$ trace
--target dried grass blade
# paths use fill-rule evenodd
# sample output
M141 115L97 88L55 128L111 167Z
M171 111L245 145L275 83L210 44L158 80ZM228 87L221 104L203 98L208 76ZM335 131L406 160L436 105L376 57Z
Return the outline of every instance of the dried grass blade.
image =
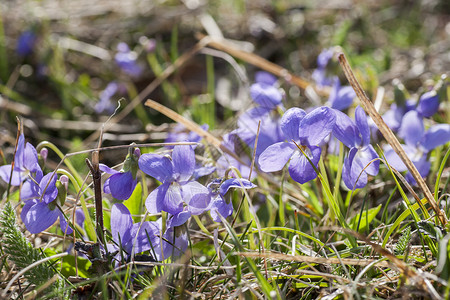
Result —
M303 262L307 263L328 264L341 264L359 266L366 266L375 262L376 262L374 266L383 267L390 267L393 265L387 261L378 261L374 259L366 259L334 258L316 257L296 255L290 255L278 253L268 252L264 253L252 252L239 252L238 255L245 257L258 257L262 258L279 260L290 261Z
M253 53L241 50L237 48L230 43L223 39L218 39L211 38L207 40L207 45L216 49L227 53L259 68L282 78L288 82L290 82L296 85L302 89L306 89L311 84L305 80L291 73L286 69L263 58ZM206 36L198 34L198 38L203 38Z

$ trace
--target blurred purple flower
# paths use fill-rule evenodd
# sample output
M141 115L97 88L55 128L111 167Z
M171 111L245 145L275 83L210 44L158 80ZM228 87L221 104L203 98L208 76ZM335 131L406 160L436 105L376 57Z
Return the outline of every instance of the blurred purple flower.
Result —
M386 124L395 132L399 129L402 121L403 117L407 112L415 109L415 102L412 100L407 100L403 106L400 106L395 103L392 104L389 110L385 112L385 113L382 117Z
M250 88L250 94L253 101L259 105L259 110L261 111L261 115L267 112L267 113L274 109L280 105L283 97L279 89L271 85L268 85L264 83L253 83Z
M262 116L253 115L251 109L240 117L238 121L238 128L231 133L236 134L251 150L251 155L255 146L256 134L257 136L259 122L261 123L259 129L258 142L256 148L256 161L261 153L269 146L273 144L284 140L283 132L281 131L279 118L275 118L267 114Z
M301 147L304 152L316 167L320 159L321 151L320 145L331 132L336 122L336 117L334 112L331 108L325 107L320 107L307 114L304 110L295 107L286 111L281 120L281 128L288 142L282 142L276 143L266 148L259 158L259 164L262 171L267 172L273 172L281 170L290 159L289 170L292 179L302 184L307 182L317 177L315 170L303 153L301 153L297 146Z
M143 70L141 66L137 62L137 54L133 51L131 51L129 47L126 43L122 42L117 45L118 51L115 56L115 60L118 66L127 74L134 77L139 77Z
M275 86L275 85L277 81L277 77L276 77L270 73L263 71L257 71L255 75L255 82L262 84L270 85L271 86Z
M58 190L56 187L56 173L50 173L42 177L38 176L35 181L33 180L27 180L22 187L21 193L31 200L26 201L21 213L21 218L27 229L30 233L39 233L48 228L59 218L61 230L67 234L71 234L73 232L72 228L68 225L63 214L57 206L55 199L58 197Z
M328 48L330 49L325 49L318 55L317 60L317 67L314 71L312 75L313 80L314 80L319 87L330 86L332 86L337 77L335 76L329 76L326 69L329 62L332 58L334 54L334 49L332 48Z
M95 108L94 108L97 113L100 113L105 112L109 114L113 113L115 109L115 105L111 100L112 97L117 93L119 89L119 84L115 81L111 81L107 86L100 94L100 98L98 102L96 103Z
M339 79L336 77L334 81L333 87L329 96L328 102L331 107L338 110L342 111L350 107L353 102L353 100L356 96L356 94L351 86L341 86Z
M375 176L379 170L379 160L375 160L379 157L370 142L370 130L366 115L363 109L359 105L355 111L355 123L345 114L339 111L335 111L336 115L336 123L332 134L345 145L350 148L348 155L345 159L343 168L342 177L345 184L349 189L358 188L363 188L367 183L367 175Z
M428 118L432 116L438 111L439 107L439 98L436 92L437 91L432 90L421 95L419 102L416 109L420 116Z
M250 170L251 160L245 149L249 149L239 137L236 131L225 134L223 137L222 146L228 149L235 154L240 158L240 162L237 159L225 152L223 154L216 162L217 169L219 176L224 176L227 171L232 167L236 168L239 171L240 175L236 174L233 170L229 174L234 177L241 177L248 178L250 174ZM252 176L251 179L255 178L257 172L252 172Z
M202 139L203 138L196 133L192 131L188 131L185 127L184 125L178 123L168 134L167 139L166 137L165 143L186 142L194 142L199 143ZM200 126L202 127L201 128L206 131L210 128L208 124L204 124ZM173 148L175 146L166 146L169 148ZM195 149L196 145L193 145L194 149Z
M31 55L33 51L37 41L37 37L35 33L34 32L30 30L25 30L27 31L22 32L17 41L16 50L17 54L21 56L26 56Z
M426 177L429 173L431 164L427 159L427 154L433 149L450 141L450 124L438 124L431 126L427 131L425 129L421 115L416 111L410 111L404 115L402 124L399 130L399 136L404 139L405 144L403 148L408 156L414 164L422 177ZM385 156L388 163L400 172L408 170L403 162L393 149L387 146L385 149ZM408 182L415 185L417 183L409 172L404 176Z
M38 162L38 155L36 150L28 141L25 145L25 139L23 134L20 134L15 155L14 162L14 167L11 179L11 172L12 165L8 165L0 166L0 178L7 183L11 180L11 185L15 186L19 186L24 180L28 179L28 175L38 176L42 177L42 172Z

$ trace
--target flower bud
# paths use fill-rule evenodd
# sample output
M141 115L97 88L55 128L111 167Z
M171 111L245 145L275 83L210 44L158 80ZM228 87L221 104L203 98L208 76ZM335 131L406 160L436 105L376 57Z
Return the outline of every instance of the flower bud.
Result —
M38 162L41 167L42 169L43 167L44 166L48 156L48 149L46 148L42 148L38 156Z
M138 168L139 170L138 162L140 155L140 149L138 148L131 148L130 146L126 159L125 159L122 171L126 172L130 171L134 179L136 179Z
M67 194L68 184L69 179L66 175L62 175L59 180L56 181L56 186L58 190L58 192L57 199L60 205L63 206L65 202Z

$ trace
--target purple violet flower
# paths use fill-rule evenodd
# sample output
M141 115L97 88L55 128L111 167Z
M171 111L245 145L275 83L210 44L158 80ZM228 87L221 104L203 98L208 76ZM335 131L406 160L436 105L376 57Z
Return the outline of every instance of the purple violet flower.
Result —
M100 113L105 112L109 114L113 113L115 109L115 105L112 103L111 98L117 93L119 89L119 84L115 81L111 81L107 86L100 94L100 98L98 102L96 103L95 108L94 108L97 113Z
M268 76L271 74L263 73L258 73L257 81L251 85L250 90L250 95L254 102L260 105L252 110L254 110L251 114L255 115L262 116L282 105L283 94L281 93L280 89L275 86L276 80L274 81L272 77Z
M404 115L409 111L414 110L416 105L415 104L414 100L407 100L403 106L400 106L395 103L392 104L389 110L385 112L385 113L382 117L386 124L395 132L398 130L401 124Z
M258 142L256 148L256 161L261 153L269 146L275 143L283 141L284 137L280 127L280 119L277 117L275 118L267 114L263 116L254 116L250 111L241 116L238 121L238 128L230 134L236 134L251 150L250 155L252 154L255 146L256 134L257 136L259 122L262 122L259 129Z
M166 137L165 143L183 142L194 142L199 143L202 139L203 138L196 133L192 131L187 131L187 130L184 125L180 124L177 124L173 129L173 130L169 132L167 138ZM204 123L201 127L201 128L206 131L209 129L209 125ZM168 146L166 147L171 149L174 147L172 146ZM194 145L194 150L196 146Z
M56 174L50 173L42 177L37 175L36 180L28 180L23 184L21 192L23 197L24 194L30 200L26 200L21 213L21 218L29 232L34 234L39 233L48 228L59 218L61 230L67 234L71 234L73 232L72 228L68 225L63 214L57 206L56 200L58 195L58 190L56 186Z
M257 186L245 179L241 178L232 178L224 181L221 179L216 179L211 182L208 187L211 191L213 199L211 203L210 212L212 219L216 222L221 222L219 214L225 219L233 213L233 206L231 200L227 200L224 198L226 194L230 188L238 188L251 189Z
M167 228L163 235L162 240L163 246L161 252L161 247L154 251L156 255L157 260L162 261L172 256L174 257L178 257L185 253L188 246L188 237L186 229L184 226L175 226L170 224L170 219L167 223Z
M405 144L403 148L408 156L414 164L422 177L426 177L430 170L431 165L427 158L427 154L433 149L450 141L450 124L437 124L432 126L427 130L425 130L422 117L420 115L417 111L409 111L404 117L399 132L399 136L403 138ZM386 161L399 172L406 171L407 169L403 162L391 147L386 147L385 152ZM409 183L414 185L417 183L409 172L404 176Z
M275 85L277 81L277 76L276 78L273 74L263 71L259 71L255 73L255 82L273 86L275 86Z
M111 195L115 198L119 200L125 200L129 198L132 194L137 184L138 159L140 155L140 151L137 147L132 154L133 148L129 148L129 153L127 156L123 165L123 169L120 171L115 170L103 164L99 164L99 169L102 171L112 175L105 181L104 186L104 192Z
M115 60L118 66L127 74L131 76L138 77L143 71L141 66L137 62L137 56L136 52L130 50L129 46L126 43L122 42L117 45L118 51L115 56Z
M327 72L326 68L329 62L332 58L334 54L334 49L332 48L328 48L330 49L325 49L318 55L317 60L317 67L314 71L312 75L313 80L315 81L318 87L331 86L335 80L336 76L332 76L330 77L327 73Z
M329 96L328 102L331 107L338 110L342 111L350 107L353 102L353 100L356 96L355 92L351 86L341 86L339 79L335 76L333 87Z
M134 246L134 253L140 253L152 249L156 252L160 247L160 236L159 238L161 227L157 222L149 221L134 223L133 222L131 215L127 207L121 203L115 203L111 210L111 231L113 239L116 244L108 244L108 251L113 252L119 249L117 245L121 245L122 249L125 250L128 255L131 255Z
M237 169L242 177L248 178L250 174L250 168L251 160L249 156L245 151L244 147L243 142L236 133L234 130L233 132L225 134L223 137L222 146L225 147L236 154L240 159L242 163L230 155L225 152L223 154L217 161L216 165L219 176L224 176L227 171L231 166ZM230 174L233 177L239 177L239 175L232 171ZM251 179L255 178L257 172L252 172L252 176Z
M37 41L37 37L35 33L34 32L30 30L26 30L19 36L17 41L16 50L17 54L21 56L26 56L31 55L33 51Z
M157 213L164 211L176 216L186 211L195 215L199 214L206 210L209 205L210 199L208 189L196 181L190 181L195 171L195 156L194 149L188 145L180 145L173 148L172 158L157 154L143 154L140 158L138 163L141 170L145 173L163 183L150 193L146 200L146 204L147 210L151 213Z
M375 176L379 170L379 161L377 160L378 156L372 145L370 143L370 130L366 114L362 108L358 106L355 111L355 123L345 114L339 111L336 111L336 124L332 134L345 145L350 148L348 155L345 159L343 168L342 177L346 186L350 189L357 188L363 188L367 183L367 175Z
M0 178L8 184L11 179L11 185L15 186L19 186L23 181L27 179L29 175L38 176L42 177L42 172L38 162L38 155L36 150L28 141L25 145L25 139L23 134L21 134L18 141L17 148L15 155L13 172L11 177L11 171L12 165L8 165L0 166Z
M436 92L437 91L432 90L421 95L419 102L416 109L420 116L428 118L432 116L438 111L439 107L439 98Z
M320 159L321 151L320 145L324 140L332 131L336 121L336 116L333 109L326 107L319 107L307 114L304 110L295 107L286 111L281 120L281 128L288 142L282 142L276 143L266 148L259 158L259 164L262 171L267 172L273 172L281 170L290 159L289 170L292 179L302 184L316 178L317 174L306 157L300 151L297 146L301 147L303 151L309 158L316 167Z

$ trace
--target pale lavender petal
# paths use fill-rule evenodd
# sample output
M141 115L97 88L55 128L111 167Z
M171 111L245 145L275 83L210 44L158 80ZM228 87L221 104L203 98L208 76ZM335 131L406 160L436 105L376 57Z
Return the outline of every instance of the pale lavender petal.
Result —
M313 110L313 111L307 114L302 120L300 124L300 140L303 145L308 145L315 146L321 144L326 137L331 133L335 125L336 119L336 115L333 109L326 107L322 106Z
M333 109L339 110L341 111L347 109L353 102L353 100L356 96L355 92L351 86L345 86L341 87L339 79L335 76L335 81L332 89L329 96L328 101L330 105Z
M144 251L151 250L153 245L154 250L158 243L159 228L156 222L145 221L147 222L133 224L131 230L131 237L129 241L125 246L125 249L130 255L132 251L134 245L134 253L140 253Z
M12 179L11 176L11 165L2 165L4 166L0 166L0 176L4 182L9 183L10 179L11 177L11 184L11 185L15 186L19 186L24 179L26 178L22 173L15 169L12 175Z
M188 238L187 234L182 227L172 228L167 229L163 236L164 237L163 241L164 257L166 259L171 256L177 257L183 255L186 250L188 246Z
M180 226L187 222L187 220L192 216L191 211L183 211L179 213L170 217L170 218L167 222L167 227L171 228L172 227Z
M302 184L314 179L318 176L314 168L306 157L300 151L296 151L292 157L289 166L289 174L293 180ZM321 147L312 146L308 149L303 150L309 158L316 168L320 159L321 151Z
M420 143L422 147L428 151L429 151L441 145L443 145L450 141L450 125L448 124L438 124L432 126L428 129Z
M270 109L274 108L281 103L282 95L280 91L274 86L261 83L254 83L250 88L250 94L253 100L261 106L266 108L270 108Z
M299 142L299 137L300 123L302 119L306 116L306 112L302 109L294 107L287 110L283 115L281 119L280 124L281 129L284 134L286 139L290 142L293 140L296 142Z
M360 106L358 106L355 111L355 122L361 136L362 141L362 145L366 146L370 144L370 130L367 119L367 116L364 111Z
M211 194L206 194L200 193L202 194L196 194L192 196L188 204L188 208L189 212L193 215L199 215L206 211L210 209L211 198Z
M122 173L117 173L113 175L109 178L109 184L108 182L110 192L113 197L119 200L125 200L129 198L132 194L134 190L138 180L135 180L130 172L124 172Z
M110 178L107 178L104 183L103 186L103 190L105 194L111 194L110 186L109 184Z
M295 144L292 143L280 142L267 147L265 151L260 155L258 162L260 167L262 171L267 172L273 172L281 170L286 164L289 160L294 152L296 148Z
M15 155L14 160L14 169L17 170L24 171L25 169L24 161L25 143L25 139L23 134L22 133L19 137L18 141Z
M204 176L210 175L211 174L216 171L216 167L214 166L207 166L203 167L200 167L195 169L193 176L194 180L196 180Z
M116 174L120 172L116 170L111 168L104 164L100 163L99 166L100 171L104 172L108 174Z
M380 161L378 159L379 157L371 144L366 147L361 148L363 149L359 149L355 157L355 160L359 161L364 168L365 168L365 172L366 172L370 175L374 176L378 174Z
M58 190L56 187L57 174L55 172L51 172L43 177L39 184L40 192L41 197L43 194L43 201L47 204L51 202L56 198L58 194Z
M142 154L138 162L140 170L161 182L166 182L164 181L172 180L173 176L173 168L171 160L167 157L161 155L155 154Z
M43 202L39 202L32 206L28 211L23 221L26 227L29 232L34 234L39 233L45 230L55 223L59 216L59 211L56 207L54 210L50 210L47 204Z
M427 161L426 156L423 156L417 160L413 162L417 169L421 177L423 177L423 178L427 176L429 172L431 167L431 163ZM407 182L414 186L418 185L416 181L413 177L409 171L404 178L408 181Z
M164 197L162 205L162 210L170 213L174 215L182 211L183 209L183 200L181 192L181 187L177 184L172 184L170 185L169 185Z
M417 112L413 110L406 113L402 119L402 123L399 129L398 133L400 137L404 139L405 143L412 146L417 146L418 142L423 138L425 131L423 121Z
M117 203L112 206L111 212L111 230L112 236L115 242L119 244L126 244L131 238L131 230L133 223L131 215L127 207L121 203Z
M259 71L255 73L255 82L261 83L269 85L273 85L276 83L277 79L275 76L270 73L263 71Z
M169 186L170 186L170 182L166 183L164 183L152 191L148 196L146 200L145 205L147 209L150 214L154 214L158 213L162 211L164 207L163 203Z
M259 106L249 109L239 116L237 123L238 128L247 129L254 133L256 133L259 121L267 118L267 114L271 111L271 109ZM224 137L224 142L226 139L224 135Z
M181 192L182 198L185 203L189 203L191 200L191 198L198 194L204 194L209 195L209 191L208 188L196 181L192 181L194 182L189 182L183 185L181 185Z
M26 216L31 207L32 207L38 203L39 203L39 200L35 199L31 200L29 200L25 201L25 205L23 207L21 211L21 218L22 222L25 222L26 218Z
M399 128L401 124L402 119L405 112L405 108L399 108L394 104L392 104L390 109L384 113L382 117L384 122L388 125L389 128L396 132Z
M256 185L245 179L241 178L231 178L231 179L224 180L226 181L219 187L219 192L221 195L225 195L231 187L232 188L241 188L250 189L256 187Z
M347 115L340 111L335 110L336 120L335 125L333 129L333 135L340 141L345 145L350 148L351 148L357 145L359 137L357 135L357 129L354 121L350 119Z
M77 210L76 208L76 217L75 219L77 224L81 227L83 227L84 221L85 221L85 217L84 213L82 209L78 208Z
M178 175L178 181L183 182L189 180L194 172L195 168L195 153L191 146L187 145L179 145L174 147L172 155L173 167L174 174Z
M39 192L40 194L39 186L35 181L31 179L27 179L23 184L20 193L21 200L27 201L28 200L35 199L39 199L40 197Z
M59 212L60 228L64 234L69 235L73 233L73 229L69 226L62 212L60 210Z
M349 189L356 189L363 188L367 183L367 173L362 171L364 167L360 161L354 159L358 150L357 148L351 148L348 157L344 161L342 177L345 184Z
M221 195L218 195L213 201L211 207L210 212L212 219L216 222L221 222L221 217L220 219L219 214L224 218L226 218L232 214L233 212L233 206L231 200L228 204L225 200Z
M430 91L425 93L420 97L418 105L416 109L419 114L423 117L430 117L432 116L438 111L439 107L439 98L436 92L437 91Z
M23 158L23 165L24 169L28 170L31 172L35 172L41 169L40 168L38 161L38 155L36 149L30 143L26 143L26 145L24 149Z
M392 148L387 148L389 149L385 150L384 155L388 164L395 169L400 172L407 170L407 168L403 162L397 154Z

